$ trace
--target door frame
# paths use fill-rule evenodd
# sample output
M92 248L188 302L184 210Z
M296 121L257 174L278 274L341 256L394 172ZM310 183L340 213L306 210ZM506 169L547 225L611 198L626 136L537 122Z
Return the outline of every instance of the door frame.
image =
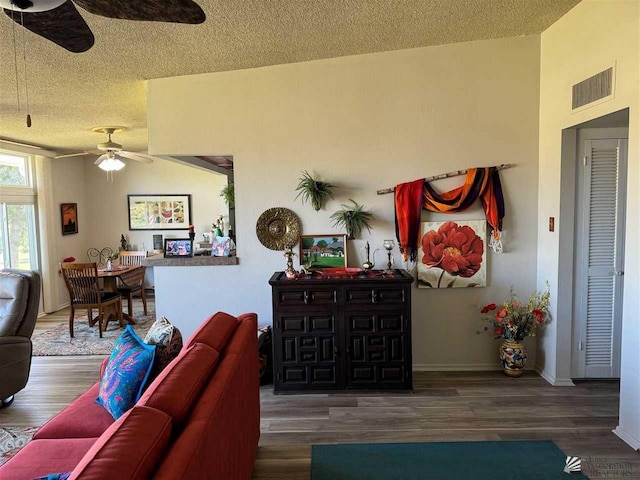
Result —
M577 130L581 128L599 128L616 127L629 128L629 107L622 109L582 123L569 126L561 130L561 157L559 218L558 269L557 306L556 316L557 326L557 347L565 349L566 353L556 357L556 361L562 361L569 365L570 378L575 378L573 370L573 321L574 315L573 300L574 280L573 276L574 268L574 247L576 186L575 167L577 148ZM573 386L573 382L569 379L560 385Z

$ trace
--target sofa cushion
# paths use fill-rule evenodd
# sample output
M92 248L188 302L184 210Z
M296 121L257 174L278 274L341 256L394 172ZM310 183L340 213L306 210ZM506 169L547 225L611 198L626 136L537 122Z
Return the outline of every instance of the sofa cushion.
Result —
M102 480L106 478L117 478L118 480L145 479L150 477L165 452L171 438L171 418L163 412L147 407L136 406L124 414L111 426L104 433L93 445L72 471L71 479L94 480Z
M46 423L36 432L33 439L76 438L99 437L114 421L113 417L105 408L95 402L99 389L99 382L96 382L94 385Z
M19 274L7 272L2 272L0 283L0 336L15 336L19 326L23 319L27 306L29 284L27 279Z
M235 332L211 380L203 390L189 417L189 421L177 437L154 475L154 480L195 479L205 478L218 479L249 479L254 465L260 433L260 397L258 373L257 338L257 322L254 314L242 318L241 324Z
M218 352L222 352L238 323L236 318L228 314L221 312L217 312L209 317L191 336L185 344L185 348L197 343L204 343Z
M116 341L100 384L100 388L96 402L104 406L113 417L117 419L134 405L139 399L152 368L155 354L155 346L148 345L141 340L128 324L125 330Z
M182 334L179 329L170 322L167 318L163 316L156 320L148 332L144 339L145 343L156 346L156 351L153 368L151 375L151 379L155 378L181 351L183 344Z
M24 480L46 475L56 472L66 472L72 470L89 450L96 441L96 438L75 438L71 439L46 439L32 440L0 468L0 479L5 480Z
M138 405L145 405L163 411L172 417L174 430L180 430L197 400L202 390L209 380L218 360L218 352L203 344L198 343L182 351L158 376L151 384L139 400Z

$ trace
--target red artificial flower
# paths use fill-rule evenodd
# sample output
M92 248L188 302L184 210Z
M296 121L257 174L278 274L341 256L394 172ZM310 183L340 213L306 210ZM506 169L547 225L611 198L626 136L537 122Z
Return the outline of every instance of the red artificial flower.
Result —
M499 336L497 335L502 335L502 334L504 330L502 326L496 326L494 330L494 335Z
M508 315L508 312L504 307L496 312L496 317L498 321L500 321Z
M73 257L67 257L63 259L63 263L70 263L75 261L76 259Z
M496 304L494 303L490 304L489 304L482 308L481 313L485 314L488 313L488 312L496 309Z
M536 309L532 312L535 317L537 323L541 323L543 321L544 315L542 311L538 309Z
M445 222L437 231L433 230L426 233L422 239L423 258L422 262L429 267L439 267L452 275L468 278L476 274L481 266L484 249L483 241L470 226L460 226L454 222Z

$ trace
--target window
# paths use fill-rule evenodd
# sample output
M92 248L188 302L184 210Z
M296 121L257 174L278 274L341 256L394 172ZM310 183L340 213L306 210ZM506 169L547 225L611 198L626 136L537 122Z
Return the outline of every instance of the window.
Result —
M31 174L31 158L27 155L23 155L5 151L0 151L0 268L38 269L36 224L35 219L35 211L36 197Z
M4 151L0 151L0 186L30 187L31 185L29 170L29 156L12 154Z

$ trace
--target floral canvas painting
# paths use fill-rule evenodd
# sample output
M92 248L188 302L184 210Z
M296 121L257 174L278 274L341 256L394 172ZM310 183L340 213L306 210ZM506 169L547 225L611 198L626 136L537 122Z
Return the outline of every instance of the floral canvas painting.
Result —
M421 240L418 251L418 288L439 288L482 287L486 286L486 251L485 247L486 229L486 220L472 220L474 221L422 222Z

